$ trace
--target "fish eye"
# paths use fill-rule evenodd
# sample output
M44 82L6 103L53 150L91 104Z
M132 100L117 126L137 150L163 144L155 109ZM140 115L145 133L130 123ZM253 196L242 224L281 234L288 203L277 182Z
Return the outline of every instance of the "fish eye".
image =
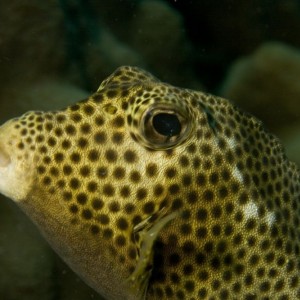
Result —
M181 132L181 124L178 118L175 114L165 113L159 113L153 117L152 121L154 129L158 133L167 137L171 137L177 135Z
M143 114L141 123L142 135L143 138L151 148L158 149L166 149L171 148L180 143L184 141L187 137L190 127L189 117L180 110L171 106L154 106L149 109Z

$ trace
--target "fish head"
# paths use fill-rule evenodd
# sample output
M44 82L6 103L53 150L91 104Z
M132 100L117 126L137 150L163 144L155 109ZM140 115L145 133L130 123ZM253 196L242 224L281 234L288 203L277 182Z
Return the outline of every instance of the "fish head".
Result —
M35 223L56 251L92 286L101 293L111 298L126 297L129 293L137 294L144 293L144 287L131 288L132 292L127 292L127 287L120 283L136 270L142 233L149 229L154 219L162 219L161 216L170 214L177 207L173 203L179 186L173 179L179 162L176 153L184 152L186 145L193 136L196 110L192 109L189 103L191 97L188 92L163 83L148 73L137 68L123 67L106 79L91 97L59 111L47 112L31 111L2 125L0 129L0 189L3 194L17 202ZM138 273L147 268L151 257L147 254L146 264ZM152 248L153 241L147 247L146 252Z
M101 83L97 92L87 99L61 110L52 112L30 112L3 125L0 129L0 191L15 201L37 225L51 245L76 272L94 289L109 299L171 299L175 294L177 298L205 299L210 296L223 299L238 298L249 299L281 295L283 299L300 297L299 278L300 221L299 214L299 170L286 158L278 140L264 129L260 121L240 110L226 100L200 92L177 88L162 82L145 71L132 67L122 67Z

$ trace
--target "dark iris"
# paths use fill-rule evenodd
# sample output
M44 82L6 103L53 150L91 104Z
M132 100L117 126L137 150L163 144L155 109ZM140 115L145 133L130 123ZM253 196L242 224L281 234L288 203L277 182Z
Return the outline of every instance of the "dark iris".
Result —
M177 116L173 114L163 113L159 113L153 117L153 125L155 130L160 134L165 136L170 137L180 134L181 130L181 125L179 120Z

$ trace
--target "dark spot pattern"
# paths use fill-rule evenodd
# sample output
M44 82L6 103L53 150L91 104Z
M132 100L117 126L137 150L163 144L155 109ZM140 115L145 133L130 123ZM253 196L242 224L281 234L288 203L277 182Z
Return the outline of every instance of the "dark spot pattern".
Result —
M15 146L21 160L26 158L31 151L35 151L36 189L32 189L33 198L43 202L39 207L52 212L63 221L68 232L81 232L88 244L98 243L110 253L109 259L116 262L119 273L128 276L133 272L144 245L138 234L133 235L133 228L142 224L149 230L161 220L162 215L177 212L176 219L167 224L158 235L153 247L153 260L148 263L152 269L146 299L272 299L300 299L300 203L299 172L295 165L287 160L277 139L265 131L260 122L244 113L225 100L198 92L173 87L162 83L146 72L130 67L122 67L101 83L99 91L89 98L59 112L39 113L31 112L14 121L13 129L18 137ZM164 113L166 109L176 117L177 130L156 132L150 116ZM101 270L101 266L95 266L97 270Z

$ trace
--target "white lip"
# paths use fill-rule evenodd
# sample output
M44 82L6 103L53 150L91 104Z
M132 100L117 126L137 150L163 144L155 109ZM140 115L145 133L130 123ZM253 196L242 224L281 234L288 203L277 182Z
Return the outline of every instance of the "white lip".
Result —
M3 145L0 144L0 168L4 168L8 166L11 162L11 158L10 157L6 152L3 146Z
M33 152L28 152L28 149L22 149L21 152L15 144L15 141L21 140L19 134L15 129L15 123L11 120L0 126L0 193L15 201L20 201L26 198L32 183L32 176L34 169L32 168L33 158Z
M28 192L31 185L32 179L32 170L29 163L22 160L16 160L0 153L0 193L13 200L18 202L26 198Z

